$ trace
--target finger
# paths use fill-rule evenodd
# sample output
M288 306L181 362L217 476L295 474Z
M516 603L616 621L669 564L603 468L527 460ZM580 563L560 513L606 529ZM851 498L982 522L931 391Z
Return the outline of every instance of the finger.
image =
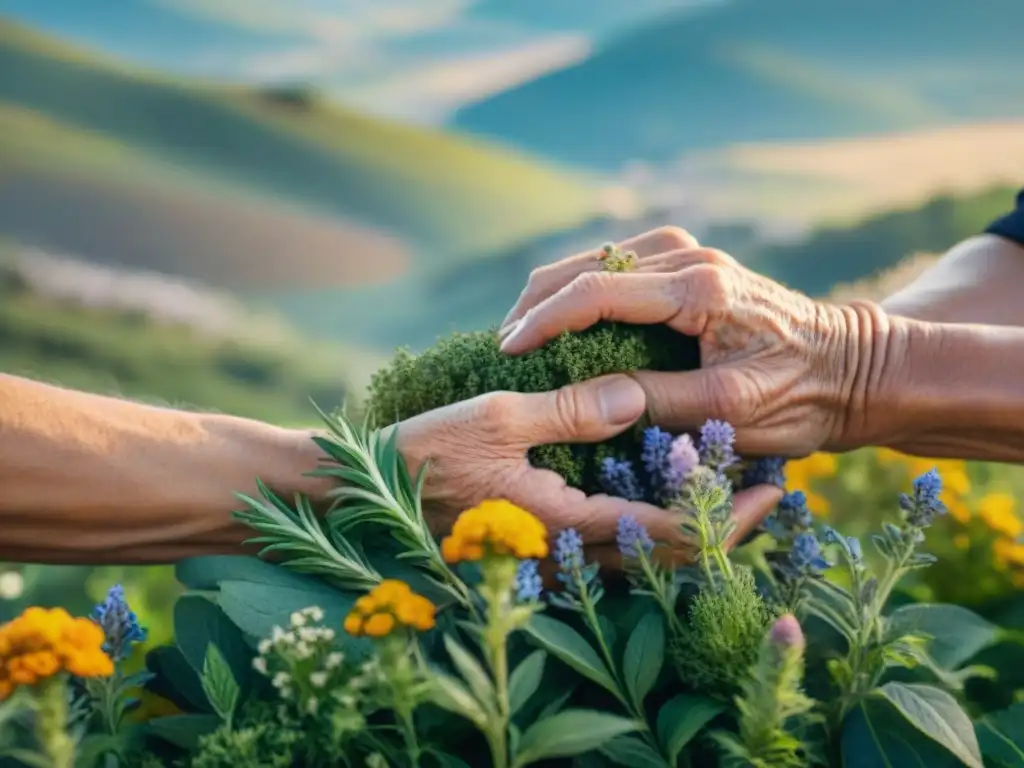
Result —
M544 444L575 442L599 442L619 434L638 420L646 411L646 400L643 388L628 376L617 374L597 378L548 392L527 394L513 393L501 393L503 410L495 420L500 426L502 438L522 445L524 449Z
M682 372L638 371L631 375L647 394L645 399L648 417L652 423L671 431L683 431L698 428L709 419L724 419L734 424L746 422L738 412L742 405L742 399L739 392L729 386L724 378L713 368Z
M603 263L599 258L601 250L597 248L568 258L537 270L532 274L528 285L501 324L502 331L506 332L511 325L520 319L532 308L570 283L578 276L586 272L601 271ZM620 242L616 246L621 250L634 252L642 263L651 257L667 252L699 248L698 241L686 230L675 227L663 227Z
M706 323L706 314L701 311L706 298L697 291L707 280L701 277L704 266L673 274L621 273L596 272L584 274L532 309L503 341L501 347L503 352L514 355L535 349L565 331L581 331L602 320L614 320L634 324L650 324L671 323L680 331L695 336L699 335Z
M737 492L733 497L733 510L732 517L736 526L726 542L726 548L730 549L743 541L746 537L760 526L763 521L778 505L784 494L783 490L773 485L759 485Z
M617 536L619 520L623 515L630 515L646 528L654 539L672 547L684 545L686 540L679 525L683 519L680 513L662 509L656 506L601 494L588 496L581 490L568 486L564 478L552 471L529 467L505 493L506 498L537 516L546 525L553 542L559 532L569 528L575 529L586 545L613 544Z
M634 272L673 272L701 264L712 264L723 267L736 265L736 261L728 254L720 250L708 248L686 248L657 254L644 259L639 262Z

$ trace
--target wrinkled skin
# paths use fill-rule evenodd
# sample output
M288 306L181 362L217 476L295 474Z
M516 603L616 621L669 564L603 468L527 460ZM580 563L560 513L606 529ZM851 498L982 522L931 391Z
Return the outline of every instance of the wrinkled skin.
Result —
M693 429L709 418L724 419L737 427L737 450L750 455L802 456L817 450L839 449L862 441L872 358L869 342L883 336L887 318L879 308L865 302L842 307L813 300L749 270L726 253L701 246L684 230L668 228L649 232L619 246L637 253L637 266L629 272L603 272L596 249L536 270L502 326L503 351L513 356L533 350L565 330L580 331L603 319L631 323L664 323L686 335L699 337L702 365L699 371L676 373L638 372L634 377L647 393L647 406L654 423L671 430Z

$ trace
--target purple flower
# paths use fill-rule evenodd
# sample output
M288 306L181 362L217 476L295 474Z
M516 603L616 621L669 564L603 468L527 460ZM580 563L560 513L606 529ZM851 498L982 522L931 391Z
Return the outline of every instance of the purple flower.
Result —
M668 461L673 477L680 486L687 475L695 469L700 462L700 457L691 437L687 433L673 439L668 455Z
M805 638L798 620L791 614L784 614L776 620L769 632L769 641L778 648L794 648L803 651L805 644Z
M763 484L774 485L780 488L785 488L786 481L785 472L786 459L781 457L762 457L749 462L742 475L742 487L750 487Z
M605 492L631 501L638 501L644 497L631 462L608 457L602 461L601 468L598 479Z
M554 556L557 564L561 570L570 572L583 567L583 543L582 539L576 530L571 527L560 532L556 539Z
M863 556L862 546L859 540L855 537L846 537L831 527L824 527L824 533L825 541L829 544L838 544L845 554L850 562L854 564L858 564L862 562Z
M116 585L110 588L104 600L93 609L92 618L103 629L106 639L102 649L115 661L121 661L128 657L134 644L145 641L148 632L139 624L136 614L129 609L122 585Z
M719 420L708 420L701 429L700 455L702 462L720 472L736 463L738 459L734 451L735 430L729 423Z
M618 519L617 536L617 543L620 551L625 558L638 558L641 553L648 554L654 549L654 543L645 527L634 517L630 515L623 515Z
M538 560L528 559L520 562L515 579L515 587L518 599L522 602L531 602L539 599L543 590L542 580L538 572Z
M910 526L917 528L926 528L932 524L935 517L945 514L948 510L939 498L942 490L942 480L936 469L933 468L920 476L913 481L913 494L900 494L900 505Z

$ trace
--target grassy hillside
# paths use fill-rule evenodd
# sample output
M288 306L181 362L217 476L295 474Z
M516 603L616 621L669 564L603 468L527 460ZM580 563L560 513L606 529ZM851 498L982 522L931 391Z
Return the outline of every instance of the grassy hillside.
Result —
M246 263L247 242L236 240L247 217L258 218L271 209L294 228L295 252L315 252L311 274L296 278L321 285L332 276L316 259L336 261L337 279L362 280L360 270L340 264L372 261L380 245L383 277L390 276L406 256L430 262L490 249L584 219L599 205L592 182L488 145L366 117L343 109L301 89L262 91L173 80L113 63L0 20L0 169L7 194L0 209L11 209L21 187L28 188L33 204L49 214L21 224L20 239L55 242L94 258L105 258L101 246L84 234L66 235L76 222L93 214L88 202L112 212L137 192L186 200L205 193L213 210L208 218L225 217L216 258L237 260L230 268L204 274L195 253L210 246L208 239L189 242L189 214L166 214L156 200L146 205L154 234L141 227L139 253L171 231L182 232L180 242L163 246L171 273L181 258L197 278L224 280L240 270L238 283L254 283L284 248L266 248ZM65 176L71 176L79 195L59 197ZM245 211L219 211L215 197ZM301 274L310 257L293 265Z
M1024 5L1016 0L952 0L948 2L871 0L832 2L816 0L733 0L706 4L626 34L584 61L464 108L452 120L453 127L500 139L559 160L600 168L617 168L635 158L661 163L688 151L752 141L801 140L915 128L1022 114L1024 86L1017 75L1024 60L1018 32L1024 25Z
M285 424L312 424L317 420L309 398L329 408L349 395L359 398L368 373L378 364L375 358L343 347L311 343L300 338L262 342L239 333L208 333L188 324L162 322L143 312L71 302L32 285L24 270L5 257L0 263L0 371L40 379L83 390L230 413Z

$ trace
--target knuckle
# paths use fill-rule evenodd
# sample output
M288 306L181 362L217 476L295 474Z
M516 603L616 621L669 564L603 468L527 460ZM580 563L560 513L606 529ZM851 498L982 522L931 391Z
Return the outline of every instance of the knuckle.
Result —
M734 263L734 259L727 253L719 249L704 247L697 249L697 254L700 259L706 263L719 266L729 266Z
M702 306L711 311L720 311L726 309L729 303L729 292L726 276L721 268L712 264L700 264L685 273L687 293Z
M658 251L670 251L695 248L699 246L697 239L685 229L675 226L664 226L653 231L651 237Z
M560 430L563 434L572 435L575 431L576 425L580 423L580 419L583 408L580 395L576 389L571 387L565 387L556 391L554 397L555 405L553 418L557 419Z
M578 295L592 295L600 293L606 289L609 281L610 273L597 271L588 271L577 276L572 282L569 287L572 292Z
M516 409L517 394L512 392L492 392L477 398L474 417L483 423L492 426L504 426L512 423Z

